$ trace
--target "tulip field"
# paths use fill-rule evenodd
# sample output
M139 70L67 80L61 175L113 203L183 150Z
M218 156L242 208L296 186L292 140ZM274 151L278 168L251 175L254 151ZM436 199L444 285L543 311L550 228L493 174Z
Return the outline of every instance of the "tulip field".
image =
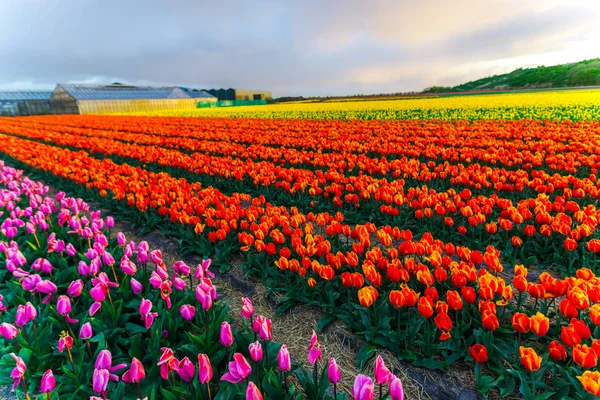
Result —
M0 354L0 383L14 385L20 396L46 398L75 393L78 398L254 399L345 398L336 385L342 380L352 380L354 399L404 399L401 382L377 355L382 349L415 366L443 370L465 363L474 369L474 386L484 396L521 396L526 399L592 399L600 395L600 280L595 274L600 272L600 178L600 91L557 92L437 99L282 105L119 116L63 115L0 119L0 216L0 332L4 350ZM251 301L245 300L240 322L232 321L226 299L221 298L211 280L211 269L226 273L233 260L240 260L245 273L261 280L278 301L278 313L292 312L295 305L308 304L324 312L307 347L307 360L291 360L285 346L271 339L271 321L254 314ZM201 265L165 264L159 251L128 241L112 228L114 219L89 210L90 201L148 231L159 230L178 239L182 258L193 253L206 259ZM364 342L355 360L364 372L356 377L341 376L334 359L323 360L317 335L339 319ZM61 192L55 197L36 178ZM375 358L375 371L364 367Z

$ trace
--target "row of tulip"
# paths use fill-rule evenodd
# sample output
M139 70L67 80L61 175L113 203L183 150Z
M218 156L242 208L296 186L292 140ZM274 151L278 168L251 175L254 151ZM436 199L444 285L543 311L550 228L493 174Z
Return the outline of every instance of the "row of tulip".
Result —
M139 115L193 117L228 117L247 118L251 117L272 118L331 119L439 119L462 120L501 119L580 120L599 120L600 95L597 90L570 90L542 92L490 94L447 97L391 100L331 102L295 102L269 105L258 107L251 106L239 107L206 108L194 110L166 110L138 113Z
M12 133L71 147L83 148L112 157L120 157L154 166L158 170L165 168L178 170L182 176L192 180L198 178L207 183L217 185L230 191L239 189L242 193L252 190L259 193L267 187L276 187L268 197L282 204L301 204L306 202L306 193L314 199L311 204L322 209L332 203L331 212L346 204L341 210L360 222L376 209L382 214L374 220L381 224L390 223L396 225L408 223L415 218L427 221L418 225L417 230L421 232L435 228L440 230L439 236L445 240L468 244L472 247L483 249L487 245L496 245L506 252L505 256L515 259L525 254L537 257L538 261L563 265L566 272L572 272L575 261L595 270L593 233L598 225L599 215L594 203L600 194L594 179L579 179L572 176L563 177L542 172L515 185L532 189L537 196L528 197L519 192L501 197L496 194L485 196L467 189L458 192L454 187L439 192L426 186L405 188L402 180L389 182L385 179L377 179L365 174L354 177L344 177L336 173L327 173L320 177L312 171L280 168L268 163L254 163L195 154L189 155L173 150L124 143L117 140L88 137L85 141L78 135L27 130L20 133L16 127ZM469 181L472 175L469 171L464 177L452 178L451 183ZM538 194L548 188L560 193ZM555 252L555 248L562 248L562 252ZM509 184L497 182L501 187Z
M399 159L403 157L425 161L446 161L470 164L476 161L485 165L499 165L507 168L520 167L524 169L543 167L548 169L576 174L581 167L597 168L600 158L594 151L592 142L600 127L597 121L582 121L575 123L524 120L514 121L477 121L470 123L463 121L319 121L235 119L197 119L147 118L79 116L49 116L30 118L17 118L3 121L3 126L52 131L83 136L111 138L127 142L226 156L242 155L253 160L266 160L345 171L357 168L373 173L384 174L402 167Z
M91 399L159 397L169 399L180 397L225 399L238 397L255 400L266 398L296 399L301 397L294 386L288 384L287 375L296 374L306 397L315 399L344 397L335 390L342 377L333 357L326 363L322 363L322 349L314 332L307 349L309 361L314 371L312 375L291 360L287 347L272 341L271 320L256 315L251 301L243 298L241 313L243 324L235 324L227 316L228 306L219 296L211 280L210 259L193 268L179 260L172 267L164 264L160 250L150 250L146 242L134 243L119 232L112 232L114 220L90 209L84 201L58 193L55 198L47 197L48 188L23 176L22 172L0 164L0 216L5 216L2 233L11 241L0 241L0 333L3 343L0 381L12 380L13 387L28 399L35 394L48 399L66 396ZM353 391L354 399L369 400L374 398L377 384L381 399L384 385L391 399L403 399L402 383L377 359L374 373L375 381L363 375L356 376Z
M415 241L410 231L367 224L353 228L342 224L343 216L291 214L260 201L235 216L232 232L237 232L239 241L249 253L247 270L271 280L268 286L285 292L290 301L311 301L332 312L354 329L365 334L370 343L359 359L373 355L372 343L391 348L404 358L421 365L442 368L468 354L476 361L485 362L497 378L478 374L478 384L483 393L497 385L503 394L511 393L519 379L522 383L521 391L530 394L542 389L560 395L584 396L584 389L593 391L591 370L595 353L592 337L586 332L598 322L594 305L599 299L599 281L590 270L581 269L574 278L557 279L546 273L540 277L540 283L528 280L526 268L515 268L515 278L511 283L497 275L503 268L493 247L482 253L435 240L428 234ZM113 192L116 199L125 199L130 191L138 201L146 196L140 189L148 190L156 198L180 204L193 203L193 197L200 193L184 180L168 180L168 174L160 173L160 180L142 169L97 160L85 155L33 143L29 147L11 148L17 139L9 138L5 143L10 154L35 167L99 190ZM556 382L549 386L543 377L552 368ZM157 202L139 209L146 213L159 206ZM231 201L214 191L218 202ZM539 354L552 362L538 364ZM321 226L328 238L313 231ZM507 372L504 362L516 366ZM532 377L523 374L522 370L535 372ZM277 268L264 267L274 262ZM374 233L378 239L371 244ZM581 377L582 387L575 377Z

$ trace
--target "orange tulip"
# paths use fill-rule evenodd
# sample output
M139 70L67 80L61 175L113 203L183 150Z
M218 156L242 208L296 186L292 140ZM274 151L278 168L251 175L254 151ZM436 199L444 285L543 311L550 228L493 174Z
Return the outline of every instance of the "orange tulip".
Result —
M548 332L550 324L550 319L538 311L536 314L530 317L530 328L532 332L538 336L544 336Z
M541 356L538 356L534 349L530 348L526 348L520 345L519 352L520 360L522 364L527 371L536 371L540 369L542 358Z
M584 371L582 375L576 377L581 383L584 389L591 394L596 396L600 396L600 372L596 371Z
M591 306L589 310L590 316L591 321L596 325L600 325L600 304L595 304ZM572 317L571 318L578 316L576 315Z
M513 314L512 321L512 326L514 330L520 333L527 333L530 329L530 319L527 315L522 313L517 312Z
M587 344L581 345L578 344L573 347L572 353L573 361L584 368L593 368L597 365L598 357L594 349L588 346Z
M489 330L494 330L498 328L499 326L499 321L495 313L494 313L490 311L485 311L482 315L482 323L485 328Z
M418 311L422 316L426 318L430 318L433 314L433 303L428 297L424 296L425 297L421 297L418 301Z
M378 293L377 289L372 286L366 286L358 291L358 296L360 305L366 308L370 307L378 298Z
M446 292L446 301L451 309L456 311L462 309L463 305L463 302L461 298L459 293L456 291L450 290Z

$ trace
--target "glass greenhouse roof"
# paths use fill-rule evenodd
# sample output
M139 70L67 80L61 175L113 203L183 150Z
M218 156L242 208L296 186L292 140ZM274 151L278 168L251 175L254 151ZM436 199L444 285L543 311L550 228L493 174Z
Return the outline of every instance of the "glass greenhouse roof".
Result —
M51 91L0 91L0 101L25 101L29 100L48 101L54 92Z
M66 92L76 100L124 100L147 99L181 99L203 97L213 97L205 92L185 91L178 87L142 86L116 85L95 85L73 84L59 84L58 86L63 88ZM196 96L197 93L201 93L204 95Z

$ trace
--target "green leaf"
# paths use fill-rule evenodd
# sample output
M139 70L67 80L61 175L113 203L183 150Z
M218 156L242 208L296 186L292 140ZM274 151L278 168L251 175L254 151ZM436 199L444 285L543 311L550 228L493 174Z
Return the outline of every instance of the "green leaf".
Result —
M178 400L177 396L176 396L172 393L166 390L165 388L161 387L160 390L161 394L163 399L170 400Z
M126 330L130 333L132 334L143 333L147 332L147 329L143 326L131 323L126 323Z
M329 325L337 320L338 318L336 315L332 314L328 314L320 318L315 328L315 332L319 333Z
M368 344L363 345L359 351L357 355L357 361L356 361L358 369L363 369L366 365L366 364L375 354L377 349L375 345L366 343Z

